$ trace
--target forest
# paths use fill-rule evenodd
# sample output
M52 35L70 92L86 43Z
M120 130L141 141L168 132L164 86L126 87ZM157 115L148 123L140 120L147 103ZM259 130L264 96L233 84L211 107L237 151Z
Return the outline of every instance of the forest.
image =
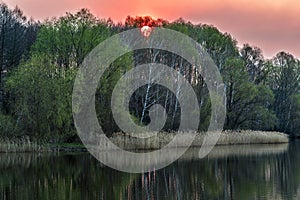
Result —
M162 19L154 19L148 16L140 17L127 17L124 23L116 23L109 19L100 19L86 9L82 9L75 13L67 13L63 16L39 22L25 16L20 8L9 9L6 4L0 3L0 137L15 138L26 136L35 139L50 142L73 142L79 140L75 129L72 112L72 95L74 81L78 70L86 55L101 42L110 37L123 31L146 26L168 28L182 33L192 38L204 47L214 61L220 72L225 86L226 98L226 118L224 126L224 130L252 130L277 131L286 133L293 137L297 137L300 131L300 60L287 52L279 52L271 58L265 58L261 49L250 44L244 44L241 48L231 34L222 32L212 25L202 24L194 24L181 18L172 22ZM113 62L100 80L96 95L96 108L99 122L108 136L120 130L113 118L111 107L111 95L115 85L122 75L131 69L139 65L151 62L165 64L182 74L189 81L197 95L201 114L200 115L199 131L205 131L209 125L211 106L211 101L207 87L203 78L188 62L181 57L165 51L154 49L145 49L128 53ZM173 131L178 129L180 121L180 106L175 95L162 86L148 83L138 89L131 97L129 110L135 122L142 125L149 123L149 111L152 105L159 104L166 108L167 119L163 129L167 131ZM180 90L180 84L176 87Z

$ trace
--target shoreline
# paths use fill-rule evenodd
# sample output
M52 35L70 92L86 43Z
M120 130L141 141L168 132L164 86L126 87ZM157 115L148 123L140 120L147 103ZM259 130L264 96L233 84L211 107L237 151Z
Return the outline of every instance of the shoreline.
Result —
M243 130L244 131L222 131L220 137L216 145L217 146L245 145L258 144L276 144L289 143L290 140L288 135L283 133L277 132ZM18 153L35 152L39 153L46 152L86 152L87 150L83 144L71 143L54 144L44 143L40 143L32 142L27 139L14 140L4 139L0 139L0 153ZM108 139L112 142L119 147L126 150L154 150L159 149L163 147L169 143L175 135L175 133L162 132L153 137L144 139L132 137L126 134L121 133L117 133L113 134L113 136ZM201 147L205 136L209 134L217 134L213 132L211 133L204 133L198 132L193 142L190 147ZM174 148L183 147L185 146L174 146ZM104 150L107 144L102 144L104 148Z

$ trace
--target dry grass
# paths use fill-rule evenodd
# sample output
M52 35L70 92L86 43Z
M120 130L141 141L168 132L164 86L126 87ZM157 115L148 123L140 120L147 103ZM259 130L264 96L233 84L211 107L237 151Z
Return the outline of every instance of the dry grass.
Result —
M288 135L283 133L277 132L254 131L249 130L245 130L243 131L238 132L232 131L228 131L222 132L221 136L218 141L219 146L220 145L237 144L269 144L284 143L288 143L289 141Z
M268 144L287 143L290 141L287 135L282 133L276 132L253 131L249 130L243 131L226 131L222 132L220 137L216 145L226 145L249 144ZM159 149L166 145L171 141L175 134L176 133L170 133L162 132L151 138L143 139L132 137L121 133L117 133L113 135L110 139L112 142L121 148L131 150ZM203 142L205 135L210 134L208 135L213 136L217 134L217 132L211 132L207 133L196 133L196 136L192 146L201 146ZM179 145L175 147L180 147Z
M0 138L0 153L4 153L23 152L46 152L51 151L49 145L45 144L38 144L40 143L30 141L30 139L26 137L22 138L13 139L9 138Z
M269 144L284 143L288 143L289 139L287 135L282 133L275 132L251 131L245 130L247 131L228 131L222 132L217 144L218 145L257 144ZM144 139L139 138L131 137L122 133L116 133L109 139L116 145L123 149L132 150L147 150L160 149L168 144L172 140L176 133L171 133L164 132L156 134L158 135L156 136ZM57 151L58 147L52 147L48 144L44 143L32 142L29 138L25 137L24 138L12 139L4 138L0 138L0 153L17 152L50 152ZM204 137L208 134L213 137L216 132L211 132L209 133L197 133L193 143L191 146L198 147L202 145ZM173 148L181 147L185 147L177 144ZM108 144L101 144L104 149ZM191 134L189 133L183 133L186 134Z

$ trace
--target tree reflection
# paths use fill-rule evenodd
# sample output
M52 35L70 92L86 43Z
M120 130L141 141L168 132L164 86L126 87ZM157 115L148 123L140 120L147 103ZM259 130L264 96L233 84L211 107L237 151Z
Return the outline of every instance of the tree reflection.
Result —
M255 152L238 154L238 148L230 147L225 148L233 148L235 153L223 149L218 149L206 158L201 160L196 157L190 156L189 152L176 162L163 169L142 174L132 174L119 172L102 165L88 154L54 155L38 154L2 154L0 158L0 199L125 199L226 199L290 199L296 197L300 190L300 159L297 153L300 149L298 142L290 143L288 150L277 146L271 147L279 151L270 150L270 146L262 148L263 154Z

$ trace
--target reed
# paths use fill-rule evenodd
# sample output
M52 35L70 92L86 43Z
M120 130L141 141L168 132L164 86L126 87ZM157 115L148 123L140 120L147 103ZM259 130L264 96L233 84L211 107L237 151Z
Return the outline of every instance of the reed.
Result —
M289 139L288 135L278 132L255 131L249 130L245 130L241 131L222 131L220 137L216 145L227 145L250 144L269 144L288 143ZM144 150L159 149L163 147L169 143L175 135L177 133L161 132L155 136L148 138L144 139L132 137L128 135L121 133L115 133L110 139L113 143L121 148L129 150ZM213 137L217 136L218 132L212 132L204 133L201 132L192 134L196 134L195 138L191 146L197 147L202 145L204 138L208 135ZM190 134L189 132L185 134ZM181 147L177 145L176 147ZM105 144L101 144L105 146Z
M29 137L23 137L21 138L0 138L0 153L5 153L24 152L50 152L51 150L50 146L48 144L41 142L35 142L30 140Z
M258 131L244 130L242 131L222 131L220 137L216 145L227 145L250 144L267 144L288 143L289 139L287 135L279 132L270 132ZM48 144L44 142L38 142L30 140L29 137L15 138L5 138L1 137L0 140L0 153L27 152L48 152L71 151L83 151L86 149L82 146L72 146ZM110 139L114 144L123 149L132 150L149 150L160 149L167 145L173 138L178 133L172 132L160 132L155 136L143 139L139 138L132 137L126 134L120 133L115 133ZM197 147L202 146L205 136L208 135L213 137L219 133L215 132L204 133L200 132L195 133L187 132L182 132L182 134L194 134L196 135L191 147ZM105 149L109 144L96 144L97 148L101 148ZM180 144L176 144L173 146L169 146L174 148L181 147L186 147Z
M283 143L287 143L289 142L289 138L287 134L282 133L278 132L256 131L248 130L244 130L242 131L226 131L222 132L221 136L218 141L219 146L220 145L237 144L270 144Z

